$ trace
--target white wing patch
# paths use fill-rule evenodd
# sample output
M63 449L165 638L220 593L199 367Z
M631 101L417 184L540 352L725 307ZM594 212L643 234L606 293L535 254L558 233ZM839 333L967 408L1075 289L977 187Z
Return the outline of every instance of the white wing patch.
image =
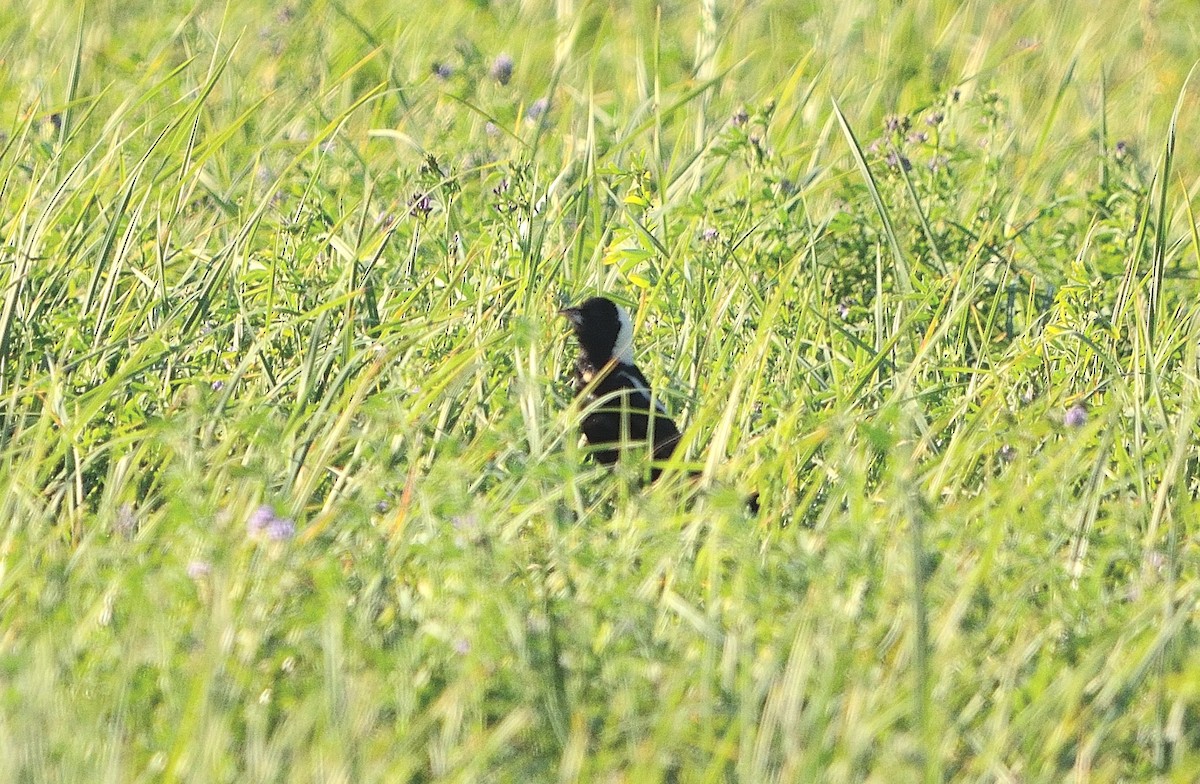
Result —
M667 414L665 407L661 400L652 398L651 391L642 381L637 374L629 372L622 368L617 368L617 372L622 380L631 388L637 390L645 399L648 408L651 400L653 400L655 407L659 412L665 415Z

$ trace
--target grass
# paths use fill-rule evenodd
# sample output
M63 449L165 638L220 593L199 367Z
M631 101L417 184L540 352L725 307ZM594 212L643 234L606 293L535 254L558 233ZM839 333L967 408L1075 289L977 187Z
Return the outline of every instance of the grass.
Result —
M6 3L0 37L0 379L0 779L7 781L1195 781L1200 775L1198 268L1195 52L1200 34L1188 10L1169 5L1028 3L1021 9L923 0L879 10L871 3L408 3L316 0L291 4ZM584 461L567 383L573 353L556 308L605 291L635 310L639 363L686 427L684 460L706 470L702 489L678 479L640 490L632 467L608 474ZM747 520L742 499L758 489L765 511ZM511 80L492 70L501 52L513 57Z

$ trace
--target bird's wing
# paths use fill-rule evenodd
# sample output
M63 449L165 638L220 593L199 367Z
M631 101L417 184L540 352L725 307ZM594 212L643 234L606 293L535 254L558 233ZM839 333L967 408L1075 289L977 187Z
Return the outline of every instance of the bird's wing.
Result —
M613 374L619 382L621 386L633 390L638 399L637 403L649 412L652 400L657 411L665 415L667 413L662 401L653 398L649 383L640 370L636 365L621 363L615 369Z

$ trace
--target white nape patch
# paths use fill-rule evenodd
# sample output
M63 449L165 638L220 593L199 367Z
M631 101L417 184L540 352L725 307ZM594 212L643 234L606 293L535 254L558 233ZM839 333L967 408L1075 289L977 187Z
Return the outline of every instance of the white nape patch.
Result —
M629 314L623 306L616 304L618 319L620 326L612 354L620 363L629 364L634 364L633 349L633 325Z

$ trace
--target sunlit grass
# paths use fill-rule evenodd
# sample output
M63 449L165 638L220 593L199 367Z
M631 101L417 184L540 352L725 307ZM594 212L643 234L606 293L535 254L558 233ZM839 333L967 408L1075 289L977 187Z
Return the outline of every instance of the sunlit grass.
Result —
M613 5L595 2L379 4L321 1L297 5L6 4L0 24L0 502L0 781L1193 781L1200 777L1198 606L1199 237L1194 214L1197 31L1187 8L1152 4L945 4L800 3ZM636 313L638 362L686 429L682 460L705 475L639 488L635 470L597 471L579 449L567 382L573 354L556 309L600 291L622 300ZM743 499L757 489L764 512L748 519Z

